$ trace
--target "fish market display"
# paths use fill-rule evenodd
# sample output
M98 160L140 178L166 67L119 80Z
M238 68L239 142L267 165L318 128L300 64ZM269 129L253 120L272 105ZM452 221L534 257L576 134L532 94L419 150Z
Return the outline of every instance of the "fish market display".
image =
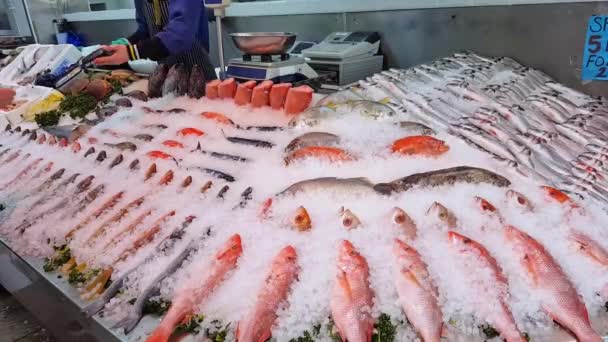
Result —
M148 93L126 92L122 100L98 109L104 118L65 128L8 125L0 130L0 238L21 255L45 258L44 271L76 288L84 315L96 316L119 337L129 341L169 341L190 334L210 341L510 341L599 341L608 334L608 232L606 164L608 149L602 129L608 122L608 103L560 85L539 71L524 67L509 58L489 58L466 52L405 70L387 70L348 89L320 98L307 88L269 82L207 81L196 67L190 73L182 65L158 67L150 79ZM129 78L124 72L115 72L116 79Z

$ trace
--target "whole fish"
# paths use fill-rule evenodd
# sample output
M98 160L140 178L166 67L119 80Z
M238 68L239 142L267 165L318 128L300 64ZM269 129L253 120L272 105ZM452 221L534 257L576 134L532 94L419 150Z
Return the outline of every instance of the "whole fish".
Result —
M312 227L312 223L309 215L306 209L302 205L296 209L296 211L289 217L289 223L291 227L299 231L309 231Z
M348 209L341 207L339 211L340 217L340 222L343 228L347 230L351 230L361 226L362 223L358 217Z
M523 212L531 212L535 209L532 204L527 197L520 193L516 191L512 190L508 190L506 193L506 198L508 203L519 209Z
M122 327L125 334L129 334L137 325L145 313L143 312L145 303L149 298L158 294L160 290L160 285L163 280L180 268L184 261L192 252L196 250L196 241L191 241L181 252L174 256L166 267L141 291L126 318L114 326L114 328Z
M276 195L277 196L290 195L294 195L301 192L322 191L330 191L338 193L367 194L373 193L374 189L374 185L366 178L346 178L325 177L321 178L311 179L298 182L291 185Z
M432 135L436 135L436 132L431 128L423 124L411 121L402 121L398 123L395 124L397 125L404 130L407 134L416 135L426 135L424 136Z
M420 255L416 250L399 239L395 239L393 245L393 280L399 296L399 302L405 313L408 320L421 337L424 342L440 342L443 326L443 317L441 309L438 302L438 291L427 269L427 266Z
M224 199L225 196L227 192L230 188L228 185L225 185L225 186L221 188L219 192L217 193L216 198L220 199ZM203 188L205 188L204 186Z
M65 236L66 240L70 240L74 235L78 231L89 224L94 220L98 218L103 214L110 210L123 198L124 192L122 191L113 195L107 200L96 210L90 214L76 226L68 232Z
M106 290L101 297L83 308L83 312L89 317L94 315L101 310L111 299L117 295L119 291L123 286L124 282L130 274L139 269L143 265L151 261L160 254L164 254L171 250L177 242L181 240L185 234L185 231L195 218L194 216L188 216L182 223L182 224L173 230L170 235L161 240L156 246L153 251L149 253L147 257L128 270L118 278L114 280L110 286ZM191 245L195 244L193 240L190 244ZM208 229L207 235L211 232Z
M204 75L200 66L198 65L194 65L191 71L188 83L188 96L191 98L199 99L205 95L205 87L206 81Z
M152 73L149 78L148 85L148 96L151 98L157 98L163 96L163 86L168 75L169 70L170 66L166 64L159 64Z
M291 246L287 246L280 251L272 260L271 267L268 274L265 278L262 287L258 293L256 302L251 310L238 324L236 330L236 342L256 342L268 340L271 336L271 329L274 324L277 317L277 313L282 303L286 300L293 282L297 279L299 269L296 250Z
M249 160L248 158L235 155L228 154L210 151L203 150L200 143L201 142L197 143L197 147L193 150L190 152L194 152L197 151L215 158L227 160L231 160L241 162L248 162Z
M467 183L476 184L485 183L501 187L508 187L511 183L509 180L499 175L487 170L479 168L464 166L456 167L415 174L395 180L389 183L380 183L375 185L374 188L378 193L387 195L396 192L400 192L407 191L417 186L424 187L431 187L449 185L460 183Z
M165 96L169 94L173 94L176 96L182 96L187 94L188 90L189 75L185 65L181 63L179 63L172 66L168 73L162 88L162 95Z
M572 332L578 340L589 342L594 341L601 342L601 338L591 325L586 307L573 285L559 265L540 243L524 232L512 226L508 226L503 230L506 241L511 245L521 261L524 272L528 277L535 288L543 293L541 297L543 310L555 321Z
M197 166L192 166L187 168L187 170L195 169L198 170L205 172L219 179L222 179L228 182L232 182L236 181L236 178L228 174L221 171L206 168Z
M161 322L147 339L146 342L163 342L167 341L177 325L181 323L186 317L194 313L194 311L221 283L229 272L236 268L236 264L242 253L241 237L237 234L228 239L228 240L215 256L209 268L205 270L202 280L188 285L173 297L171 307Z
M127 150L132 151L136 151L138 146L133 143L129 142L122 142L120 143L113 144L109 143L104 143L104 145L123 151Z
M149 134L138 134L134 136L132 136L136 139L141 140L147 142L149 142L153 140L154 138L155 137Z
M498 141L485 133L479 129L475 130L468 127L464 125L452 125L449 129L461 135L494 154L504 158L513 160L515 158L511 152L502 144Z
M275 144L271 142L254 139L243 138L239 137L225 137L227 140L233 143L238 144L248 145L256 147L266 148L269 149L274 148Z
M290 153L300 148L311 146L329 146L336 145L340 143L340 137L336 135L330 133L320 132L310 132L297 137L288 144L284 150L285 153Z
M252 199L253 187L248 187L242 192L240 196L241 200L240 201L233 209L234 210L238 208L245 208L248 202Z
M348 240L342 240L339 247L336 278L334 280L330 301L331 313L334 322L343 341L354 342L370 342L372 337L374 326L374 320L371 315L373 306L373 298L374 296L369 284L369 268L366 260L355 248Z
M355 92L350 89L339 91L328 95L318 101L316 105L323 106L334 105L339 104L346 103L350 101L363 100L363 98Z
M508 342L526 342L526 340L519 330L515 322L512 314L506 302L508 284L506 278L497 262L483 245L465 236L450 230L448 233L448 239L451 245L457 248L461 253L475 258L477 262L483 264L483 270L489 270L492 274L492 282L491 286L497 286L496 293L493 292L482 294L488 296L488 301L483 302L489 307L480 308L479 312L483 312L480 318L488 323L497 329L502 337ZM480 284L482 292L486 284Z

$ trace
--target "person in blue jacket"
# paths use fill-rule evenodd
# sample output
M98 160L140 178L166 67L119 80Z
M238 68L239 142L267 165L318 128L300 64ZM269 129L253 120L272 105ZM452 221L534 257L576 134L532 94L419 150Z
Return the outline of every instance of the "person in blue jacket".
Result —
M104 46L104 50L112 52L112 55L98 58L93 62L97 65L119 65L132 60L147 58L165 64L184 63L189 69L197 63L202 69L206 80L215 79L216 75L208 54L209 48L208 16L202 0L135 0L136 19L139 29L127 39L129 44Z

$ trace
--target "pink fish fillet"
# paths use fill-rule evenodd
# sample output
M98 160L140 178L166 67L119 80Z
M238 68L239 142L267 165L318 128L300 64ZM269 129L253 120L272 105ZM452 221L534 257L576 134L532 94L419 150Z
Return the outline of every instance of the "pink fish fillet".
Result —
M504 232L506 240L511 243L520 254L522 266L535 287L543 292L542 305L544 311L555 321L572 332L580 342L600 342L601 338L590 324L588 313L586 308L573 285L557 263L541 244L529 235L512 226L506 226Z
M426 265L417 251L412 247L396 238L393 245L394 263L394 281L399 297L400 303L408 319L421 337L424 342L439 342L441 338L443 323L442 311L437 302L438 292L428 272Z
M236 234L231 237L228 240L216 255L213 263L208 270L200 286L191 287L177 294L173 299L172 304L168 312L161 322L148 338L146 342L166 342L173 332L176 326L193 314L197 306L217 288L224 279L227 273L235 268L238 260L242 253L242 248L240 235Z
M296 280L299 272L299 267L297 263L297 254L295 249L291 246L287 246L278 253L273 260L270 271L258 295L257 300L251 312L239 322L236 332L238 342L264 342L271 337L271 329L277 317L277 311L279 307L287 298L291 286L294 280Z
M526 340L518 329L511 312L506 302L507 290L500 290L497 298L489 298L487 305L493 305L497 302L499 307L485 308L481 311L487 311L492 313L480 318L486 321L498 330L503 338L508 342L514 342L516 341L525 342ZM471 255L477 258L477 260L483 264L484 268L490 269L497 284L499 289L505 289L508 287L507 280L497 262L483 245L465 236L453 231L448 231L448 238L450 243L458 248L461 253Z
M369 285L369 270L368 265L364 257L358 253L354 246L348 240L343 240L340 245L339 249L338 264L338 270L331 295L330 303L332 316L343 342L371 342L374 325L374 320L371 315L373 303L373 293Z

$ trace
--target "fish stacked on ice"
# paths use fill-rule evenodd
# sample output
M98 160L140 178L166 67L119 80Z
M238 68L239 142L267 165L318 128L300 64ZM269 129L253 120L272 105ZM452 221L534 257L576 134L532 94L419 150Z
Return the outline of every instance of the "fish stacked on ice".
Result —
M9 127L0 134L0 227L1 238L21 253L48 257L45 270L63 273L80 291L88 316L102 312L109 325L133 340L166 341L170 336L199 331L211 340L252 341L331 340L368 341L377 335L382 341L457 339L480 340L493 333L509 341L523 341L527 334L537 341L564 341L570 338L565 329L581 341L597 341L608 327L599 322L608 293L606 234L603 229L608 217L593 201L581 201L550 185L581 194L564 184L549 161L569 151L572 158L578 156L577 146L602 152L599 140L584 147L557 129L560 112L537 116L548 100L538 90L549 87L579 108L601 108L601 101L579 95L508 59L489 59L466 53L407 70L392 70L376 75L353 89L328 96L308 111L294 118L271 108L300 107L300 101L286 105L289 87L228 81L206 84L207 96L217 94L217 99L196 99L204 90L195 69L186 86L184 70L163 68L150 80L156 93L192 91L191 99L168 97L146 101L134 98L97 126L60 138L43 131ZM597 179L583 195L597 199ZM533 145L532 135L548 141ZM590 153L581 153L579 160L594 158ZM308 90L294 93L308 99ZM552 319L566 329L554 328Z

